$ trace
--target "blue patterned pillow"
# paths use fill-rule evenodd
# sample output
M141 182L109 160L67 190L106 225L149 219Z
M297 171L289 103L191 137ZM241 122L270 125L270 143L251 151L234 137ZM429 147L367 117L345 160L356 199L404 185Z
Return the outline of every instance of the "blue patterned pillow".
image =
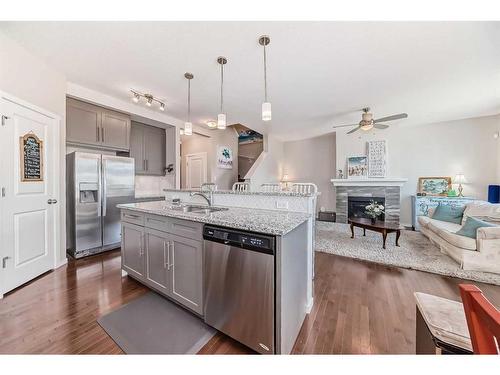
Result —
M441 205L440 203L436 208L432 217L432 219L458 224L461 224L462 219L465 208L465 206Z
M457 235L466 236L475 239L477 238L477 229L483 227L495 227L496 225L477 219L473 217L468 217L463 226L460 230L456 232Z

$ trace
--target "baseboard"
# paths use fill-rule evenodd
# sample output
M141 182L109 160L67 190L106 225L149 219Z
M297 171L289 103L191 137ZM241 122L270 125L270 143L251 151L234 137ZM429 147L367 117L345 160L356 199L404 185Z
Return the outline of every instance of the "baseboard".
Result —
M67 264L68 262L68 260L65 256L64 260L60 261L61 262L56 262L54 269L56 269Z
M310 302L306 305L306 313L309 314L312 310L312 309L314 302L314 298L311 298Z

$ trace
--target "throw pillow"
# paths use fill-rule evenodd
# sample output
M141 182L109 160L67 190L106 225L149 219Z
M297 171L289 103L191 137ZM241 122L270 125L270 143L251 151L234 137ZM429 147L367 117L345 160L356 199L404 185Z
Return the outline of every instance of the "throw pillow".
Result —
M466 221L462 228L456 232L457 235L466 236L475 239L477 238L477 229L483 227L495 227L496 225L478 219L473 217L469 217Z
M432 217L432 219L453 223L457 224L461 224L462 219L465 208L465 206L458 207L458 206L447 205L443 205L439 204L436 208Z

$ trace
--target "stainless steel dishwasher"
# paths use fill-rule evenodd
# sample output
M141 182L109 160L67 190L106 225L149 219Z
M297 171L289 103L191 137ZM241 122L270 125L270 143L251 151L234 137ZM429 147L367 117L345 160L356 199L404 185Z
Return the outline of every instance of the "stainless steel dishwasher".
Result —
M204 314L206 323L260 353L275 353L275 237L207 225L204 226L205 257L205 308Z

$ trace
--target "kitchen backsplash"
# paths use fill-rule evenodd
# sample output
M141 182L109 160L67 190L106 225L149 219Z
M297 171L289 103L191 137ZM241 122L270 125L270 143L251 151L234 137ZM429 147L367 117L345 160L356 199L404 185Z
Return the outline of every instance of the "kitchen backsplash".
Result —
M146 197L151 197L164 196L163 189L175 188L175 175L161 176L163 177L155 176L147 176L135 175L135 196L139 198Z

